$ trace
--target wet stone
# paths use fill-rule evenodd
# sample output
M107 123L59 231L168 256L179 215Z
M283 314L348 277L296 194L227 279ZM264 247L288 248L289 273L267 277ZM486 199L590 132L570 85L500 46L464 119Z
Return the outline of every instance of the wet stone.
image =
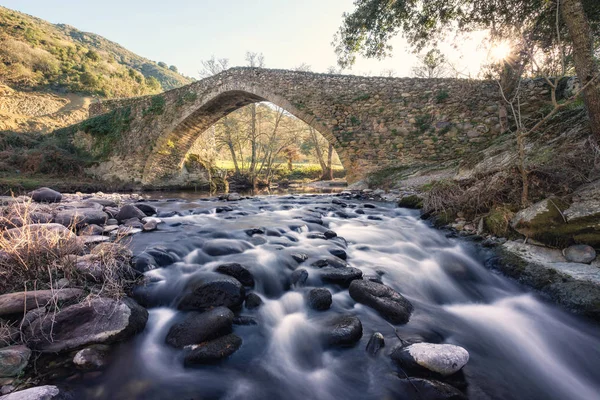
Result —
M14 346L0 348L0 378L11 377L19 375L27 365L32 352L28 347L21 345L16 345Z
M378 332L375 332L371 337L368 342L366 347L366 351L369 355L373 356L377 354L381 348L385 347L385 342L384 338L382 334Z
M31 197L34 202L43 203L56 203L62 201L62 194L52 189L46 187L42 187L31 192Z
M327 239L331 239L335 237L337 237L337 233L331 230L328 230L323 233L323 234Z
M333 346L351 346L357 343L362 338L362 324L359 318L354 316L342 315L327 319L323 328L324 330L324 337L327 344Z
M409 397L411 398L433 400L467 400L467 397L458 389L448 384L435 380L416 378L407 379L401 374L399 374L400 390L404 395L411 395L415 397Z
M222 274L228 275L238 280L243 285L247 287L254 287L255 283L254 278L252 274L249 270L238 263L226 263L228 264L223 264L217 267L215 271Z
M322 311L326 310L330 308L332 303L332 294L328 289L324 288L317 288L309 290L307 297L307 302L310 308L314 310Z
M104 345L93 345L77 352L73 359L73 363L80 369L87 370L91 370L100 369L104 367L108 364L108 355L111 347Z
M240 348L242 344L242 339L238 336L234 334L230 334L210 341L192 345L186 347L187 354L184 359L184 364L188 366L200 364L208 364L216 362L230 356Z
M362 277L362 271L356 268L352 267L340 268L336 268L328 266L320 270L321 274L321 278L324 282L338 284L342 286L348 286L352 281L356 280L360 280Z
M292 272L290 280L293 285L302 286L306 283L307 280L309 275L306 269L302 268L296 270Z
M395 324L402 324L407 323L413 310L413 305L400 294L391 288L385 285L370 281L362 280L355 280L350 284L349 291L351 297L358 302L366 305L376 310L388 321Z
M343 260L347 260L347 254L345 250L337 248L331 248L333 249L329 249L329 253L336 257L337 257Z
M258 324L257 320L253 317L249 316L241 315L240 316L234 317L233 322L234 325L246 326L251 325L258 325Z
M255 309L261 306L263 303L262 299L258 295L254 293L251 293L247 295L245 302L245 307L248 309Z
M158 209L155 207L151 205L143 203L137 203L136 202L135 207L142 211L146 216L152 216L158 214Z
M143 218L147 215L132 204L127 204L122 207L114 217L116 219L120 222L133 218L137 218L139 219Z
M309 256L303 253L294 253L290 255L297 263L301 263L307 260Z
M240 308L245 298L245 291L243 285L237 280L226 275L214 274L203 274L190 278L185 288L184 293L178 304L179 310L206 310L214 307L223 306L233 309Z
M251 247L247 242L245 242L229 239L215 239L207 242L202 246L202 250L207 254L213 256L219 256L242 253L243 252Z
M173 325L168 332L166 339L166 343L177 348L182 348L186 346L200 343L220 337L230 333L232 329L232 323L234 316L233 312L227 308L223 307L218 307L205 312L190 312L186 314L183 320Z

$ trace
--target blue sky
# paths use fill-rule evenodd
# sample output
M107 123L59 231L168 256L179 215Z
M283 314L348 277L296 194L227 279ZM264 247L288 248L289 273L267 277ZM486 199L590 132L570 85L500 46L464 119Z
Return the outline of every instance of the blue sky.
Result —
M197 78L202 61L214 55L218 58L228 58L231 65L245 65L245 51L263 52L267 67L292 69L304 63L309 64L314 72L323 72L330 66L335 65L336 59L331 42L342 21L342 13L353 11L353 0L230 0L226 1L212 0L120 0L103 0L99 1L77 0L0 0L1 5L56 23L66 23L81 30L99 34L122 45L135 53L153 60L176 65L182 73ZM394 57L383 61L359 59L351 73L376 75L386 69L393 69L397 76L410 76L411 67L416 63L416 57L407 49L402 37L393 41Z

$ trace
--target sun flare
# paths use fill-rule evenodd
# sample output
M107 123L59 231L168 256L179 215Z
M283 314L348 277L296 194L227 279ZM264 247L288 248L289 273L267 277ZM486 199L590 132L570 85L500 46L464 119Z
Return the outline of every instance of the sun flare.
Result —
M496 62L506 60L510 54L511 50L511 44L505 41L495 44L490 50L490 56L492 60Z

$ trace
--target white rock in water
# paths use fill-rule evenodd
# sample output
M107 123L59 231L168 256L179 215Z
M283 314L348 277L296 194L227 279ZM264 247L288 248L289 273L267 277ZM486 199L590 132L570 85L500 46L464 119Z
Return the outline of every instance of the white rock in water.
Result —
M469 360L469 354L467 350L462 347L454 345L446 344L416 343L406 348L405 350L417 364L429 370L445 376L451 375L459 371Z

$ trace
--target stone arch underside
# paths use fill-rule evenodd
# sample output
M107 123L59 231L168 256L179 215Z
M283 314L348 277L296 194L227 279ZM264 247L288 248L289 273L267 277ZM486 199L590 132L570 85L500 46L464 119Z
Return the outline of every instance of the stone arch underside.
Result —
M315 129L334 147L344 168L349 172L350 162L347 158L344 150L328 126L310 110L300 110L283 97L253 85L247 85L243 84L228 85L204 96L204 100L185 115L177 122L172 130L164 132L158 139L156 145L145 164L142 176L142 184L147 185L159 185L169 183L170 179L180 172L185 156L197 138L222 118L236 110L253 103L268 102L278 106Z

